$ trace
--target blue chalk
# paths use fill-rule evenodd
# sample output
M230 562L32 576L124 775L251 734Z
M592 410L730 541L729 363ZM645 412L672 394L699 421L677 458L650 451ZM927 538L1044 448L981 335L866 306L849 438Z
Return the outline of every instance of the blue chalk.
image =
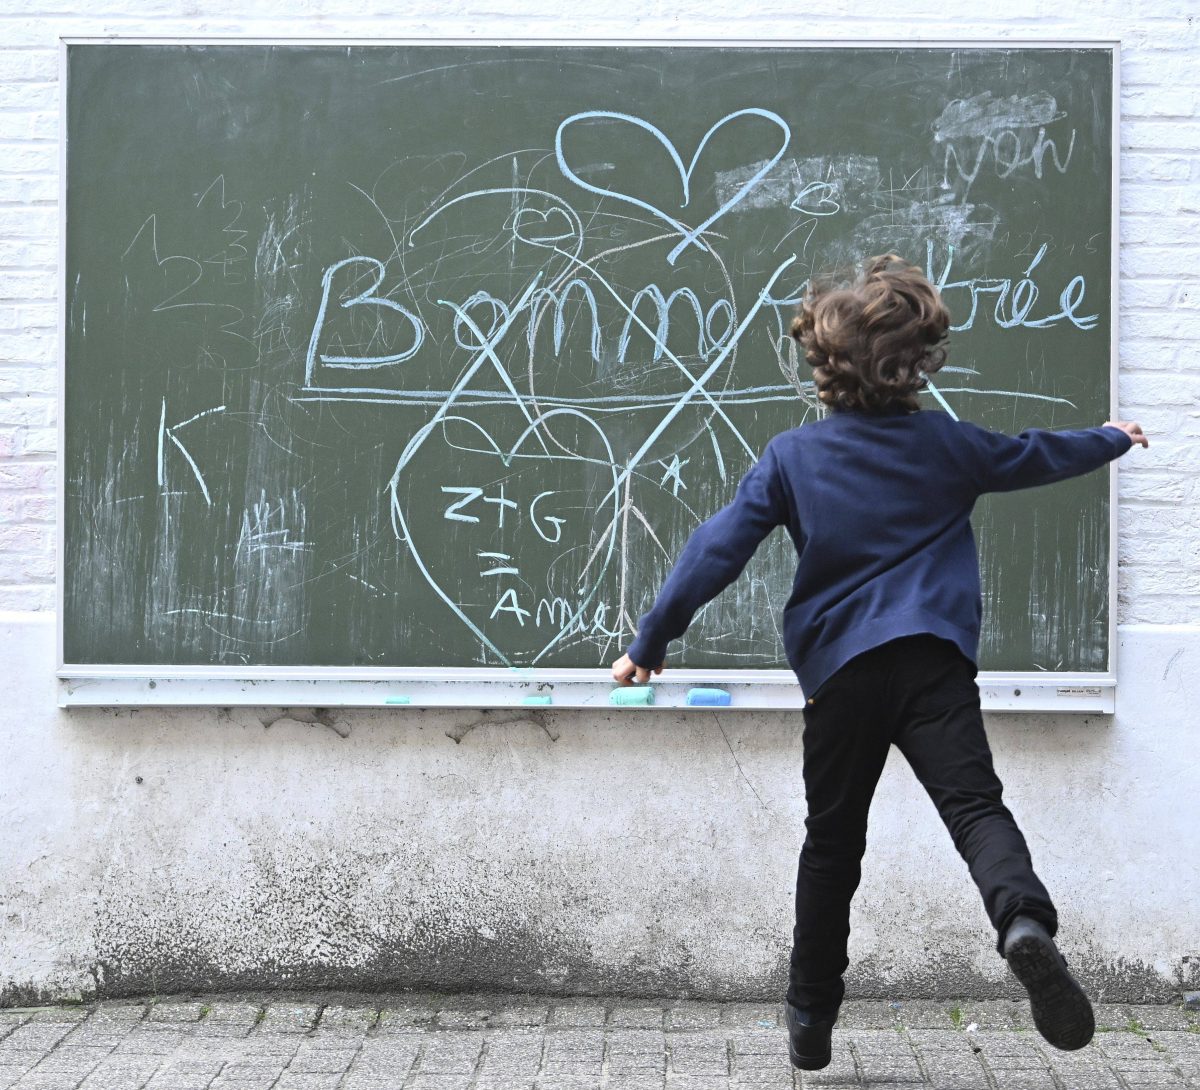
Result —
M530 695L522 698L522 705L528 706L549 705L552 703L552 695Z
M648 686L629 686L613 689L609 695L609 703L615 706L646 706L654 704L654 687Z
M410 696L389 696L385 699L385 703L391 705L406 705L410 703Z
M690 688L687 694L686 702L688 706L707 706L711 707L726 706L731 705L731 696L729 692L715 688Z

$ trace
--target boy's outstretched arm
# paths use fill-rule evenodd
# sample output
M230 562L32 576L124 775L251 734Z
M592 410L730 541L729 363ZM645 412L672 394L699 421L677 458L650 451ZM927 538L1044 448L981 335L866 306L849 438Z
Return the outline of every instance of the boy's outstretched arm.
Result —
M736 579L763 539L776 526L786 521L788 511L781 474L771 444L742 480L732 502L696 528L685 545L650 610L639 619L637 638L613 665L613 677L619 684L646 683L652 673L661 673L668 643L684 634L697 610Z
M1148 442L1138 423L1111 423L1087 429L1053 431L1046 429L1031 429L1014 436L988 430L966 421L960 421L961 433L967 440L976 484L980 492L1001 492L1049 484L1092 471L1126 453L1135 442L1148 447Z

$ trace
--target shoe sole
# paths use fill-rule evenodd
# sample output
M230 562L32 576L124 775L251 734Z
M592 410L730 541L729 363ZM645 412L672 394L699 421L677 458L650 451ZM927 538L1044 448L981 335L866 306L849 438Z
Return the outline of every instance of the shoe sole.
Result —
M801 1070L819 1070L829 1065L832 1057L832 1053L817 1057L801 1056L789 1046L789 1057L793 1066Z
M1030 935L1016 939L1006 952L1006 959L1014 974L1028 992L1035 1026L1048 1043L1061 1050L1072 1051L1085 1047L1092 1039L1095 1027L1094 1014L1090 1001L1068 971L1056 947Z

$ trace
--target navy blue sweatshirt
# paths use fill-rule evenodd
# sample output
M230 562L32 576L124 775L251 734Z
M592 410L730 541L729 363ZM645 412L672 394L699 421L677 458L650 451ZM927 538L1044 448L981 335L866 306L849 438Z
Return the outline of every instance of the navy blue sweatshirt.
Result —
M799 556L792 591L784 611L784 650L805 694L813 695L824 680L855 655L897 637L928 632L953 641L973 663L977 658L982 608L978 556L969 516L979 495L1048 484L1097 469L1131 449L1132 439L1112 426L1063 431L1032 429L1013 437L955 419L941 410L900 411L883 416L843 410L775 436L739 485L733 501L693 531L650 611L639 620L638 636L626 652L636 665L653 668L664 662L669 641L683 635L697 610L735 580L764 537L776 526L785 525Z

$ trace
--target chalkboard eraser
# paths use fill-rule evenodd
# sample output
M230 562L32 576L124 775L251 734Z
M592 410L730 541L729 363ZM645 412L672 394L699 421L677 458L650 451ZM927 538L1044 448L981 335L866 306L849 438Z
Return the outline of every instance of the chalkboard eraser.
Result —
M522 698L521 705L530 706L543 706L552 704L552 695L529 695Z
M654 692L652 686L627 686L614 689L610 692L610 704L617 706L646 706L654 704Z
M687 706L714 707L722 707L731 705L731 694L723 689L698 687L689 689L686 699Z
M410 696L387 696L384 702L389 705L408 705L410 702Z

